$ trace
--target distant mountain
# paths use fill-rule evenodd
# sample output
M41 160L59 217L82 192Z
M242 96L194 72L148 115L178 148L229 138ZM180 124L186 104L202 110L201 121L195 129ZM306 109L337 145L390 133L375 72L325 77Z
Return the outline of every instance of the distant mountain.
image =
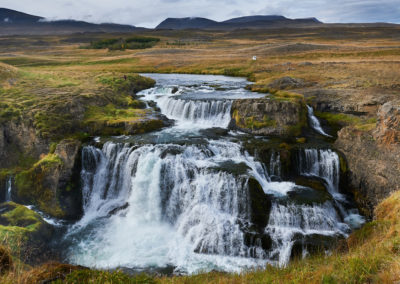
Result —
M283 16L275 15L257 15L253 16L247 16L235 18L221 22L224 23L249 23L259 21L278 21L287 20L287 18Z
M219 22L204 18L169 18L165 20L156 27L156 29L226 29L249 28L266 28L273 27L296 26L312 25L323 24L315 18L295 19L291 19L278 15L257 15L255 16L248 16L230 19L225 21Z
M201 29L216 25L218 22L209 19L198 17L190 18L192 17L188 17L184 18L168 18L161 23L155 28L158 29Z
M4 8L0 8L0 22L12 24L10 23L19 23L17 24L26 23L35 23L44 18L37 16L35 16L31 15L13 10Z
M49 21L42 17L28 14L4 8L0 8L0 35L35 35L58 34L64 34L88 32L131 32L136 28L133 26L108 23L96 24L83 21L69 20L63 20Z

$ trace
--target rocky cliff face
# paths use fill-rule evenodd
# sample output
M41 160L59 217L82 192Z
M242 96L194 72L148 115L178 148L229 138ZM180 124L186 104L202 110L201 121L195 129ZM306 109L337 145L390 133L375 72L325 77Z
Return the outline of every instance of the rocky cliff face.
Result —
M49 142L45 139L39 137L36 132L35 128L28 122L22 122L10 121L0 125L0 162L1 160L0 168L7 168L18 164L28 157L35 160L39 159L40 155L48 153L49 149Z
M307 119L305 107L300 101L294 101L276 100L274 99L266 98L264 99L252 99L236 100L232 106L232 120L230 124L230 128L236 129L256 135L265 135L282 136L299 135L301 131L301 128L307 124Z
M348 161L350 185L357 201L362 207L367 215L371 215L375 206L392 192L400 189L400 106L399 102L388 102L379 108L377 126L375 130L370 132L361 131L351 127L346 127L339 132L335 146L342 151Z
M15 177L15 181L13 193L13 200L23 204L35 205L41 211L55 217L67 219L74 219L80 216L81 212L81 194L79 188L79 174L74 176L74 171L79 173L79 159L77 159L81 143L76 140L63 140L58 144L54 153L45 156L31 168L27 170L19 172Z

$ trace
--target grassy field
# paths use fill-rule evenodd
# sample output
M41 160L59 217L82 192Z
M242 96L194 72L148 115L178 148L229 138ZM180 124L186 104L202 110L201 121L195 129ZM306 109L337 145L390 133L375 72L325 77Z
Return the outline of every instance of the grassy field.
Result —
M37 134L53 143L65 138L90 135L89 130L93 128L93 134L98 124L115 124L140 121L148 115L139 101L129 94L129 82L138 80L135 74L143 72L212 74L246 77L253 82L252 90L273 93L275 97L282 99L304 97L311 104L325 103L336 107L328 112L315 112L327 122L341 126L352 125L361 130L370 131L375 128L377 107L385 101L400 98L400 27L364 27L334 26L325 28L214 32L208 31L156 31L137 34L80 34L65 36L16 36L0 38L0 124L12 121L28 123L35 127ZM52 264L31 269L15 261L12 270L0 277L1 283L34 283L40 280L51 279L67 275L67 283L75 283L79 279L94 283L370 283L390 283L400 280L400 228L398 222L400 215L400 194L396 193L376 208L376 219L355 233L330 256L314 256L304 260L295 261L283 269L268 267L264 270L238 275L219 273L202 274L189 277L155 278L143 275L132 278L122 273L112 273L83 270L75 267ZM152 48L117 50L83 48L91 43L108 38L129 38L133 36L146 36L160 39ZM295 78L301 83L280 89L274 87L276 80L287 76ZM19 166L28 169L39 161L25 157ZM128 83L124 83L124 75L129 77ZM251 59L257 55L257 62Z

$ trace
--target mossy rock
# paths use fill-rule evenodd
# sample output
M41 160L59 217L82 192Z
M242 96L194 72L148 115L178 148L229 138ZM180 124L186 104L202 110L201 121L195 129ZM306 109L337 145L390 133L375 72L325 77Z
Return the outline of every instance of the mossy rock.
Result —
M15 188L14 193L16 201L25 204L36 205L38 209L52 216L58 217L62 217L64 214L59 204L57 197L57 191L58 177L59 177L62 165L62 161L58 155L54 154L50 154L44 157L31 168L27 170L19 172L15 177Z
M8 202L0 204L0 239L2 240L3 244L10 248L12 254L25 259L35 258L41 254L40 250L45 247L51 238L53 230L42 218L39 214L29 209L22 205L17 204L13 202Z

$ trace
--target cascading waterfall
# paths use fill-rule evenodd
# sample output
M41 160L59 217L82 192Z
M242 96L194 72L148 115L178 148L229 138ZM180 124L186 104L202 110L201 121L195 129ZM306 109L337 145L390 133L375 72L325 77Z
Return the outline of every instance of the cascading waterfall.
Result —
M250 211L247 183L249 176L254 176L262 185L268 183L268 178L261 165L248 155L241 153L240 144L216 141L209 141L208 145L199 145L183 146L171 144L165 145L148 145L136 147L108 142L104 146L102 151L90 146L84 148L82 153L83 165L82 176L85 214L82 220L76 224L70 234L79 233L92 223L108 217L107 225L97 231L89 242L83 243L79 242L73 249L70 259L76 263L99 267L119 266L132 267L174 265L180 270L190 274L200 268L232 269L233 263L236 269L258 264L257 259L266 259L266 254L261 245L261 241L256 239L250 244L245 241L246 232L243 228L250 225ZM244 172L236 175L223 170L227 163L238 166L243 163ZM152 236L149 240L143 235L134 233L143 230ZM149 247L157 248L153 255L148 255ZM128 239L139 242L134 245ZM210 255L219 255L213 259Z
M360 227L365 222L365 218L360 215L357 209L346 210L343 205L343 203L347 203L346 196L339 192L340 172L340 162L338 154L329 149L305 149L304 151L299 153L299 170L301 175L308 176L314 176L320 178L326 182L327 189L334 199L335 203L346 223L350 225L351 228L355 229Z
M324 131L321 126L320 122L316 116L314 115L314 111L312 107L308 105L307 104L308 113L308 117L311 128L315 130L318 133L325 136L330 137L332 137Z
M158 100L158 105L162 111L168 118L176 120L180 122L187 122L198 125L196 127L221 127L226 128L231 120L230 112L231 112L232 101L228 100L223 101L221 100L210 100L202 101L200 100L194 101L179 99L168 97L164 97Z
M180 94L183 89L179 89L176 93L173 93L174 88L159 88L157 87L141 93L144 97L143 100L152 100L156 101L158 106L161 110L161 112L169 118L177 121L179 125L193 128L204 128L217 127L226 128L231 120L230 112L231 112L232 101L230 100L207 99L203 100L193 100L181 98Z
M266 233L270 234L273 241L273 248L269 255L271 259L277 258L280 266L284 266L289 262L294 244L296 243L303 244L307 237L315 235L321 235L333 237L336 236L344 236L351 230L346 224L342 223L340 217L336 212L331 202L328 201L323 204L303 205L298 205L291 203L284 205L278 203L274 203L271 210L269 223L266 229ZM303 258L307 253L307 247L303 246L302 251Z
M333 151L329 149L306 149L303 151L299 152L299 167L300 174L307 176L313 176L321 178L326 182L329 193L334 196L340 196L339 191L340 167L340 163L338 155Z
M214 141L203 137L188 143L171 140L171 134L161 131L156 135L165 135L167 144L126 144L107 141L101 150L90 145L82 149L82 183L84 214L81 220L69 228L64 240L68 243L68 260L76 264L100 268L111 268L122 267L136 269L145 269L173 267L175 273L192 273L215 270L238 272L244 270L263 266L267 263L285 266L295 250L305 256L312 245L318 246L318 238L330 238L328 244L335 238L347 236L351 228L343 222L343 216L337 212L336 200L339 196L339 158L334 151L309 149L299 155L299 174L318 177L324 180L333 199L307 203L294 201L289 194L311 189L297 186L291 182L282 181L280 152L272 153L268 164L264 165L243 150L242 145L237 139L221 138ZM218 91L210 85L204 86L202 79L195 77L197 81L176 88L176 83L184 83L190 76L171 75L171 83L166 75L161 75L161 79L165 84L142 92L143 100L156 102L164 115L177 121L177 126L168 130L182 136L181 126L188 133L196 129L216 127L226 128L229 124L232 101L230 94L251 96L245 89L241 79L232 79L232 85L226 77L211 77L213 84L222 83L225 91ZM251 186L255 179L266 195L261 194ZM263 198L263 206L256 205Z

